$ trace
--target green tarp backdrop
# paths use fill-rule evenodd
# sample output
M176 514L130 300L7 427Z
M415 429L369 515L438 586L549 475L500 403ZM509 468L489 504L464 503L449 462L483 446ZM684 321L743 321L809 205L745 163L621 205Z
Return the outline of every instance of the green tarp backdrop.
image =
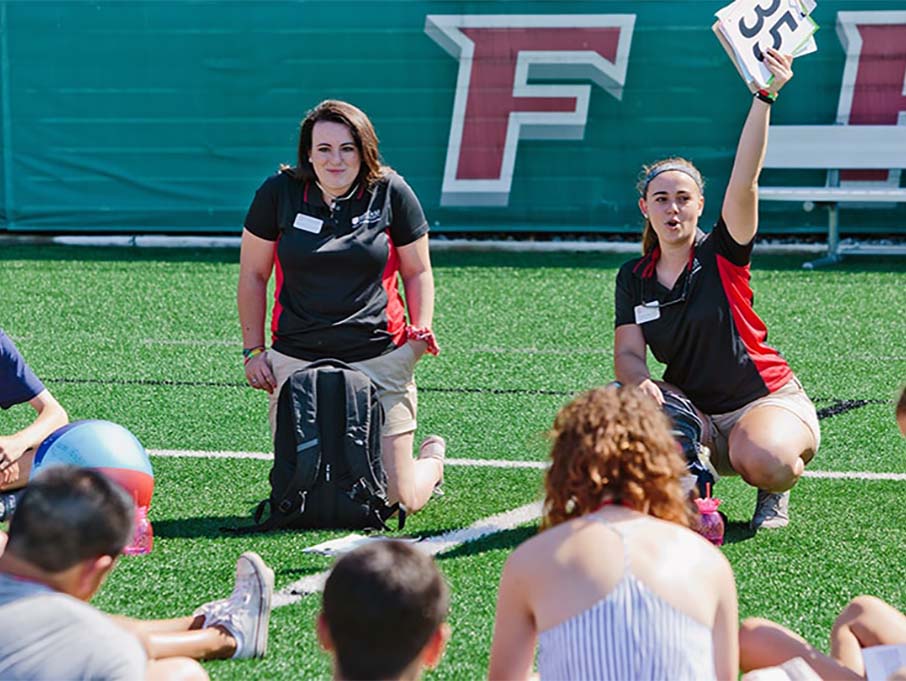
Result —
M0 0L0 232L238 233L255 188L282 163L294 163L299 122L305 111L324 98L348 99L366 111L376 125L385 161L408 178L437 231L631 232L640 229L634 185L641 163L675 153L694 159L709 179L707 219L714 220L750 95L709 27L723 2L650 0L427 2L414 0L82 1ZM773 123L791 125L906 124L906 0L818 0L818 51L795 62L796 78L774 107ZM846 208L841 226L845 232L892 232L906 228L906 207ZM764 232L824 231L824 211L805 212L795 203L764 204ZM888 41L846 41L837 14L883 16L893 28ZM770 171L774 183L824 185L824 171ZM859 62L858 78L871 81L858 98L844 76L847 53ZM872 174L872 181L901 184L899 171Z

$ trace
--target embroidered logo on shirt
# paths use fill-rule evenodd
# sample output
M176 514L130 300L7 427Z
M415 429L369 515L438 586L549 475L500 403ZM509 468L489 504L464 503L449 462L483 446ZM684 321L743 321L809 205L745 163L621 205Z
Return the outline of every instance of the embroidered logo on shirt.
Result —
M352 218L351 223L355 226L361 226L378 222L383 212L379 210L370 210L363 214Z

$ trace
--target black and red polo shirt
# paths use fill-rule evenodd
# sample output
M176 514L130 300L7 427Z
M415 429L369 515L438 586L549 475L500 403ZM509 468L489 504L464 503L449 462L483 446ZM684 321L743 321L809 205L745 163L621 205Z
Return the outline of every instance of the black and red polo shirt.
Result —
M272 345L278 352L308 361L331 356L351 363L379 356L404 343L405 312L398 281L399 260L396 248L410 244L428 232L429 227L415 193L399 175L390 172L370 190L362 186L328 208L316 184L301 182L285 172L268 178L257 191L245 219L245 229L263 239L274 241L276 290L272 318Z
M721 217L710 234L699 233L689 264L670 290L658 283L655 271L656 249L646 256L625 263L618 272L615 295L615 326L640 323L644 338L657 360L667 365L663 380L678 386L704 413L717 414L732 411L785 385L794 374L778 351L767 345L767 328L753 309L753 295L750 285L750 263L753 244L741 245L734 241ZM649 320L651 308L641 310L642 316L638 319L636 308L644 302L660 302L657 318Z

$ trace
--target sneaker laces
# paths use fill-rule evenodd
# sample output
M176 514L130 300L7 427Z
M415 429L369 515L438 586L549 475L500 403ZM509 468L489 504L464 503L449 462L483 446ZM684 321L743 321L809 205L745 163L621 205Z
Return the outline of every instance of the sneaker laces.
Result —
M247 609L252 597L252 592L259 587L257 575L253 572L247 574L237 575L233 592L230 597L207 603L203 605L194 613L197 617L202 614L205 618L204 627L223 626L238 640L241 629L241 615Z

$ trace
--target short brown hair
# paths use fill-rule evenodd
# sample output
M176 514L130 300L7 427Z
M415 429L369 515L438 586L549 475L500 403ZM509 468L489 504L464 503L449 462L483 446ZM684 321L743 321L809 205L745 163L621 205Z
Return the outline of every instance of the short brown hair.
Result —
M298 166L291 173L300 181L316 181L316 176L309 158L312 148L312 138L314 125L322 120L343 124L349 129L361 158L361 167L357 182L364 182L369 189L391 169L382 163L379 152L377 135L371 121L363 111L351 104L338 100L324 100L308 112L300 124L300 130L298 148Z
M7 551L49 573L59 573L87 559L107 555L117 557L132 537L133 525L133 501L121 487L96 470L66 465L46 467L30 482L18 503L10 523Z
M637 510L646 509L653 516L689 527L692 522L691 506L680 481L686 469L678 445L671 433L668 420L654 400L636 388L609 386L592 390L580 395L560 410L555 420L552 432L551 464L545 479L546 496L543 526L549 527L594 510L607 498Z
M334 647L337 668L342 678L363 680L397 678L406 671L447 617L449 606L449 590L432 557L407 543L394 540L382 540L367 544L348 553L336 562L325 584L322 609L324 619Z

